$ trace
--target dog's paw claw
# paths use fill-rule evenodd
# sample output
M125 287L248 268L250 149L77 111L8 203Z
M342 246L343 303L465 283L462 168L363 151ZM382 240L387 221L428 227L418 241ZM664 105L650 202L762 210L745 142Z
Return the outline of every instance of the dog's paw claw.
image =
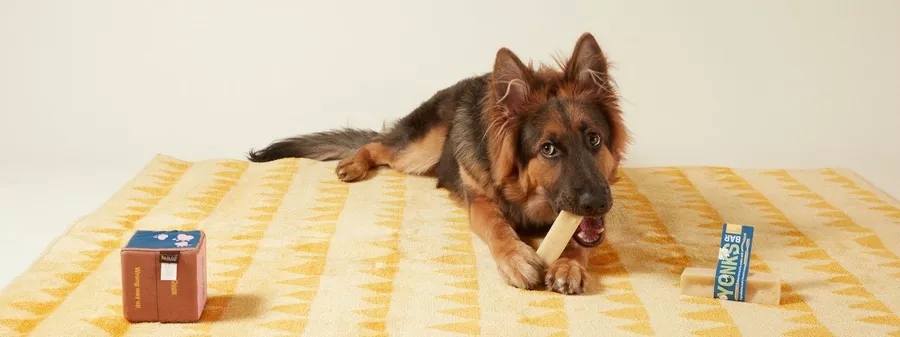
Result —
M369 167L364 161L356 160L357 159L352 157L342 160L335 169L335 172L339 180L346 182L351 182L356 181L362 178L367 174Z
M523 242L519 242L511 249L500 253L496 258L498 269L500 274L507 283L517 288L531 290L536 289L541 285L541 281L545 267L542 262L533 249Z
M562 258L554 262L548 269L545 278L545 284L547 288L557 293L574 295L583 293L587 289L585 287L588 275L585 268L577 261L567 258Z

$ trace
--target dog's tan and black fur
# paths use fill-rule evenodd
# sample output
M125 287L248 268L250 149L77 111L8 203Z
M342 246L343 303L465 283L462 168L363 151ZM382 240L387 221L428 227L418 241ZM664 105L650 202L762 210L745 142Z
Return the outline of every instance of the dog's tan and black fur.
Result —
M257 163L288 157L299 157L320 160L340 160L336 168L337 177L346 182L361 180L375 166L388 166L403 173L437 175L438 187L445 188L469 210L471 228L489 247L502 277L514 287L534 289L543 285L556 292L578 294L585 290L588 250L602 241L603 218L613 204L610 189L629 140L606 59L593 35L585 33L578 41L570 58L558 61L560 69L526 67L514 53L504 47L497 52L493 72L463 80L437 93L387 131L381 132L347 129L317 133L280 140L259 151L251 151L249 158ZM584 216L592 222L581 224L586 236L575 235L559 260L548 266L543 265L532 247L523 242L520 236L523 232L545 233L561 209Z

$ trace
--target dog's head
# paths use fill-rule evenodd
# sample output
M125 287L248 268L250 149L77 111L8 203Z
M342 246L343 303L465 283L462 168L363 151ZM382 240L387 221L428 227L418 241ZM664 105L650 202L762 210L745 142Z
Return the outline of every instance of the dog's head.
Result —
M578 41L569 60L558 60L561 69L541 68L537 70L523 64L515 54L504 48L497 53L490 85L491 106L487 114L489 149L492 155L494 180L509 198L525 204L525 212L533 217L553 218L562 210L585 217L574 238L584 246L596 246L603 240L604 217L613 204L610 186L615 181L619 163L624 154L628 139L627 131L623 124L613 81L609 74L608 63L594 37L586 32Z

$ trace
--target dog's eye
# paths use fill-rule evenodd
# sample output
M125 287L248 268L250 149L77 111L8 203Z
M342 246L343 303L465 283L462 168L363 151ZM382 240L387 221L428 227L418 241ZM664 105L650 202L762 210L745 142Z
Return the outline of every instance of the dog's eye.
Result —
M544 143L541 147L541 153L546 157L551 157L556 155L557 151L556 147L552 144L548 142Z
M588 140L590 145L596 147L600 145L601 143L601 138L598 134L594 133L590 133L588 136Z

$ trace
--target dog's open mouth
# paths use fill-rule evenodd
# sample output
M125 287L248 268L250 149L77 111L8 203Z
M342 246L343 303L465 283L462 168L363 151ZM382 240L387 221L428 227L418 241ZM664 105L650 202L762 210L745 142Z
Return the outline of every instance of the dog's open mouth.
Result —
M581 221L573 236L574 239L581 245L587 247L595 247L602 243L605 237L605 222L603 217L584 217Z

